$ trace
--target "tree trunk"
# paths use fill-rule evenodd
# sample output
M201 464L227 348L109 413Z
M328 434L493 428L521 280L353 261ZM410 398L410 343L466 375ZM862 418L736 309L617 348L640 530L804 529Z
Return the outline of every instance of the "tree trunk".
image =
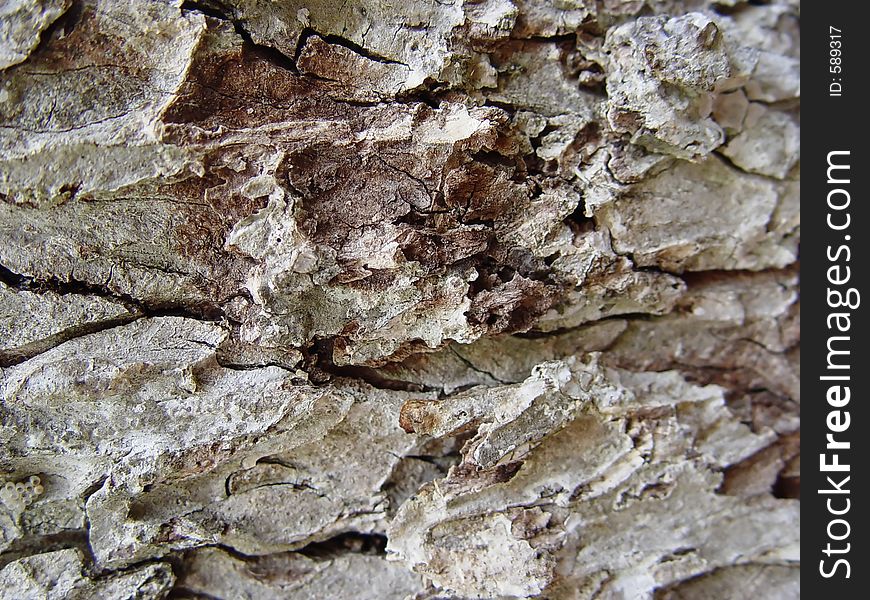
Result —
M796 259L799 236L799 3L690 0L422 0L418 2L254 0L9 0L0 13L0 598L589 598L795 598L799 592L799 315Z

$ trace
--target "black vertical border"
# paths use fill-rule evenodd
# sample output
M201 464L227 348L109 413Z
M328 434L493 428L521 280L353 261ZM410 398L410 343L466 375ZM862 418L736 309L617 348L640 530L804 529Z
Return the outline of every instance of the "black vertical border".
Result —
M801 5L801 69L802 89L801 112L801 209L804 225L801 232L802 392L801 586L806 598L859 599L870 598L870 564L865 563L868 535L865 527L867 504L870 423L866 403L870 369L866 358L870 353L866 315L870 307L870 294L865 279L870 219L867 208L866 182L870 174L865 133L870 104L863 81L870 76L870 35L864 2L844 0L812 0ZM848 335L850 369L837 372L850 374L851 402L840 410L849 410L850 426L846 432L836 434L836 439L850 442L850 449L838 452L840 462L850 464L847 496L819 493L829 487L828 474L840 483L843 474L820 472L820 454L833 452L825 449L830 407L826 395L832 382L819 379L832 373L827 368L829 336ZM849 521L849 537L839 542L831 541L832 547L850 545L848 554L825 556L828 541L828 524L837 517L828 513L827 500L832 497L834 509L842 509L848 496L851 509L841 517ZM828 193L837 187L849 191L849 228L838 232L828 227ZM848 151L848 185L828 184L828 154L833 151ZM860 306L855 309L829 307L828 288L844 290L854 286L861 294ZM850 312L851 328L847 334L828 329L828 315L844 311ZM849 283L834 287L828 280L828 269L835 264L852 268ZM837 558L845 558L850 564L850 576L847 580L843 564L831 578L822 577L820 560L829 571ZM832 39L842 40L841 72L836 74L830 50ZM837 262L828 259L829 250L833 255L844 243L851 249L851 260L846 263L844 250ZM842 84L841 96L831 96L831 83ZM833 526L833 534L840 537L846 529L842 523ZM833 215L835 223L843 223L845 210ZM841 38L831 38L831 26L841 30ZM837 192L833 201L840 204L845 197Z

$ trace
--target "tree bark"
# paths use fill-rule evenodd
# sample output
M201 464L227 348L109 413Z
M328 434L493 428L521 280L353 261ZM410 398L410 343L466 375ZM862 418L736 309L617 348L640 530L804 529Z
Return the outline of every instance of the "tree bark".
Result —
M795 598L799 593L799 319L797 259L799 236L799 3L687 0L564 1L522 0L322 1L11 0L0 12L0 598L697 598Z

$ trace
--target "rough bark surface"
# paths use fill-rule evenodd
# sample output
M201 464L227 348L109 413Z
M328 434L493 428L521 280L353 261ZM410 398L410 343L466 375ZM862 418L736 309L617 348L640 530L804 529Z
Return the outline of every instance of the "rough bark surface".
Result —
M419 2L291 0L9 0L0 14L0 598L312 598L789 599L799 596L799 17L798 1L679 0L424 0Z

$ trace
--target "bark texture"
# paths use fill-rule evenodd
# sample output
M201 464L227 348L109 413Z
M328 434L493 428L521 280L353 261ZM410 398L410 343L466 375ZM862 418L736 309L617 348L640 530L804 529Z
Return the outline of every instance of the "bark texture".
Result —
M308 598L791 599L799 596L799 38L798 1L679 0L422 0L418 2L294 0L8 0L0 15L0 598Z

